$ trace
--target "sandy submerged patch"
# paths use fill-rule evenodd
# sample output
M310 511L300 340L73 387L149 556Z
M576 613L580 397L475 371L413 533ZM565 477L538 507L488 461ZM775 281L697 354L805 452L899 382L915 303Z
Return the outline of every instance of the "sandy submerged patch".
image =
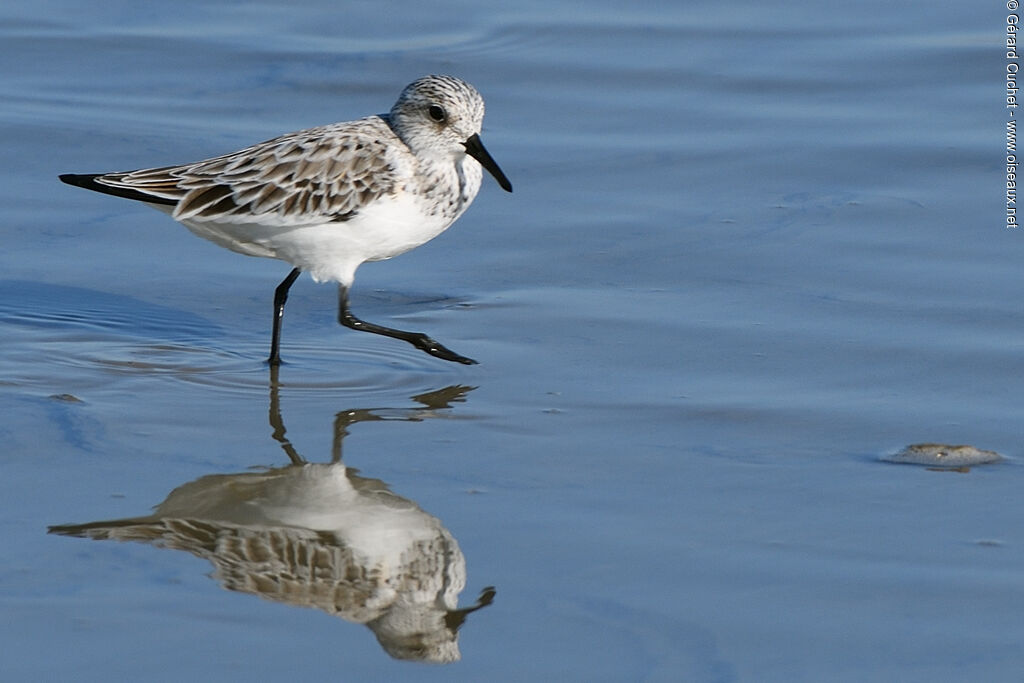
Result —
M969 445L955 445L928 443L910 445L896 453L883 456L882 461L900 464L910 464L930 467L959 468L999 462L1005 459L997 452L977 448Z

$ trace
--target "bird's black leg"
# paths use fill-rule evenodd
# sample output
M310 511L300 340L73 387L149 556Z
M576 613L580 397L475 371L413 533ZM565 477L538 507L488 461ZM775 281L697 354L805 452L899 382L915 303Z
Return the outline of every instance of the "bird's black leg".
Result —
M433 356L444 360L466 364L476 364L476 361L453 352L426 335L421 333L404 331L386 327L363 321L354 316L349 309L348 290L344 285L339 285L339 323L351 329L382 335L402 340Z
M275 290L274 301L274 313L272 329L272 339L270 355L267 362L272 366L278 366L281 362L279 351L281 326L284 311L284 307L287 300L288 292L290 288L301 272L299 268L294 268Z

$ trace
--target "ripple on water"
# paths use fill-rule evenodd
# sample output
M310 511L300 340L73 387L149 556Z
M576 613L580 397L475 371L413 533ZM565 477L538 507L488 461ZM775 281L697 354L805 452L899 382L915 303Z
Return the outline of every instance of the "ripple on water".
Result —
M122 339L63 344L63 351L54 355L52 347L48 354L51 379L58 384L63 376L92 377L90 384L103 385L116 378L162 376L176 381L205 386L232 394L264 393L272 376L262 344L232 350L176 344L125 343ZM276 370L277 384L283 388L330 392L332 396L347 393L364 397L408 389L414 393L438 382L468 382L469 368L434 359L407 345L384 341L376 346L369 344L365 347L315 348L308 344L292 344L284 363ZM36 378L36 384L46 378Z
M223 335L223 330L216 323L188 311L152 303L133 297L86 288L52 284L34 281L2 280L0 284L0 323L44 330L144 337L178 342Z
M136 298L87 289L27 281L0 281L0 323L10 326L7 360L18 370L10 376L14 384L64 387L61 391L106 384L118 377L163 376L232 393L265 392L270 375L266 359L269 330L247 330L243 337L237 328L225 328L190 312L150 303ZM426 384L462 380L472 369L435 359L403 342L355 332L329 324L322 327L294 326L286 330L283 349L284 363L277 372L280 386L314 391L351 392L363 395L408 389L419 391ZM422 307L421 296L404 303ZM452 305L452 301L444 299L434 305Z

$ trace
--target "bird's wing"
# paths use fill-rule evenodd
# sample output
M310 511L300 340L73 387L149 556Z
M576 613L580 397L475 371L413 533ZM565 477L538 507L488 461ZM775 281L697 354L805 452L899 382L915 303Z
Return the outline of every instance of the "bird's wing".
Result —
M90 188L153 203L174 205L173 216L176 220L253 223L262 219L298 223L348 220L374 200L395 190L399 175L394 143L404 146L380 117L369 117L356 121L336 124L295 132L225 155L187 165L90 176L74 176L89 179Z

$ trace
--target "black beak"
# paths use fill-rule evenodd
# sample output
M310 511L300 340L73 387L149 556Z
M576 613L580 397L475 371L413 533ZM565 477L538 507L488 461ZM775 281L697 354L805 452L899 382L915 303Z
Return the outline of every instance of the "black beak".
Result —
M463 143L468 154L479 162L496 180L501 187L508 192L512 192L512 185L496 163L487 151L480 139L478 134L474 134Z

